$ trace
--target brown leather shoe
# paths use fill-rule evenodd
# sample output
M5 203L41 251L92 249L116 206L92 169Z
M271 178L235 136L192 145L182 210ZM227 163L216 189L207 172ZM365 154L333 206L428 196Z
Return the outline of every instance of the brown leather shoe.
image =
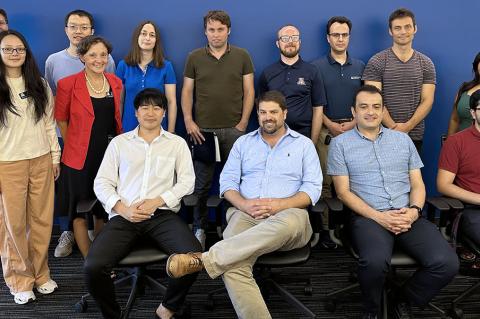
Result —
M203 268L202 255L201 251L196 253L178 254L172 254L168 259L166 263L166 271L168 275L173 278L179 278L189 274L201 271Z

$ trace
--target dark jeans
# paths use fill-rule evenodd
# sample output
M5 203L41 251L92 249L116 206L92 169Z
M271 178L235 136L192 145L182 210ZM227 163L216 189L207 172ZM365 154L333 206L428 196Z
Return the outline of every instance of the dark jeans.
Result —
M413 140L413 142L415 146L417 151L421 158L422 158L422 152L423 144L423 140Z
M464 233L474 242L478 245L480 245L480 206L469 205L465 205L465 208L463 212L462 219L460 226L460 231Z
M194 168L196 177L194 194L198 197L198 203L194 210L194 218L193 225L195 230L199 228L207 229L208 223L208 210L206 205L217 163L208 163L200 161L194 161ZM222 168L226 161L235 141L245 133L233 128L222 128L220 129L201 129L204 131L214 132L217 136L219 144Z
M446 285L451 281L458 272L459 262L456 253L442 236L434 224L423 218L418 219L407 232L397 235L390 232L374 221L352 213L350 227L352 242L359 256L358 267L358 277L365 311L371 313L379 313L382 293L386 275L389 270L394 244L417 261L419 267L412 277L408 279L402 288L402 292L410 303L423 307Z
M164 210L157 210L155 216L148 220L138 223L133 223L120 216L116 216L110 220L95 239L86 258L85 265L86 282L90 293L95 300L105 318L119 318L121 310L116 300L113 282L110 275L113 267L128 254L136 242L143 238L154 243L167 254L194 252L201 251L202 247L186 225L176 213ZM178 279L169 278L167 290L162 303L167 308L173 311L178 311L183 303L190 287L196 279L197 274L191 274Z

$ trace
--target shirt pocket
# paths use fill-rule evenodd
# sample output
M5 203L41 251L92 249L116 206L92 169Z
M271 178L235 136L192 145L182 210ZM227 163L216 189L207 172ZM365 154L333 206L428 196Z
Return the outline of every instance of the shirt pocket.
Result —
M172 181L173 183L173 179L175 168L175 158L173 157L161 156L157 156L156 161L155 173L158 178L163 181Z

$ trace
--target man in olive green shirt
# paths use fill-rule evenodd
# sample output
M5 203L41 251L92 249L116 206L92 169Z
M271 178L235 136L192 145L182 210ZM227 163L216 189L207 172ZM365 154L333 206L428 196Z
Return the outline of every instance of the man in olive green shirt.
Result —
M191 52L186 61L181 101L186 129L192 141L196 144L201 144L206 140L202 132L214 132L217 136L220 149L220 157L224 164L236 139L244 133L247 127L254 102L254 66L247 51L229 44L228 39L231 29L230 17L223 11L216 10L208 12L204 19L204 26L208 44ZM194 211L194 232L205 249L205 232L208 214L206 203L215 170L215 162L207 162L194 159L194 165L196 177L194 194L198 197L199 201ZM195 93L195 120L192 116L194 91Z

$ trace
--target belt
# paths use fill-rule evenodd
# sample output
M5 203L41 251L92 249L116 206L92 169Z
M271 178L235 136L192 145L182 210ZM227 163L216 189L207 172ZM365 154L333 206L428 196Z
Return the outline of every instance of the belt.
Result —
M345 118L341 119L332 119L330 120L336 123L341 124L347 122L349 122L353 120L353 118Z

